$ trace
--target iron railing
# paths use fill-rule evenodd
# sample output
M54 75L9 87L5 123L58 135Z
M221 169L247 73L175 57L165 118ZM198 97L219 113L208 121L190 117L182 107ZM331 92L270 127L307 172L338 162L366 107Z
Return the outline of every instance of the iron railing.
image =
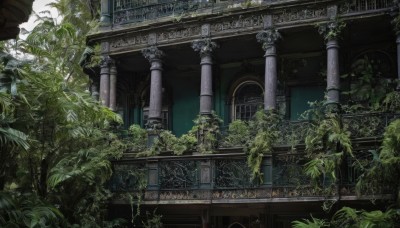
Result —
M307 159L305 154L297 153L295 154L278 154L264 158L264 161L269 161L271 166L263 171L267 171L264 176L271 172L271 180L265 177L263 182L251 178L251 172L243 155L218 156L214 155L187 157L177 159L173 157L158 158L156 162L137 159L132 161L113 162L114 172L109 184L111 191L117 193L139 193L146 201L173 200L220 200L253 199L289 198L308 197L337 196L340 194L349 195L355 195L355 182L360 174L355 168L356 164L350 160L341 169L337 176L339 180L335 183L328 183L323 190L314 187L310 178L305 175L303 169ZM145 185L149 180L157 180L154 185ZM150 172L150 167L158 172Z
M121 24L142 22L170 16L174 17L178 22L184 14L193 16L204 13L212 14L226 11L234 8L245 9L255 5L270 4L289 1L287 0L272 0L268 1L262 0L228 0L215 2L211 1L206 2L186 0L112 0L112 16L113 24ZM342 1L338 4L339 14L344 15L363 12L380 10L390 8L394 6L394 0L354 0L352 1ZM307 16L295 16L291 15L289 20L293 20L295 18L307 18ZM300 12L306 14L313 11L308 10L307 12Z

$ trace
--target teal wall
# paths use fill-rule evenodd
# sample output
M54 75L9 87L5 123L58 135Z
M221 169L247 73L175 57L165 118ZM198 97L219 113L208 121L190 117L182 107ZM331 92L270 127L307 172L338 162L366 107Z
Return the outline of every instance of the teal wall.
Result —
M323 100L324 96L325 88L321 86L300 86L298 87L292 87L290 90L290 116L291 120L297 120L303 112L309 109L310 107L308 103L310 101Z
M200 79L200 72L192 72L194 73L189 73L175 77L168 78L171 91L172 95L172 111L171 115L172 119L171 123L173 132L176 136L180 136L188 132L193 126L193 121L197 116L199 112L199 101Z

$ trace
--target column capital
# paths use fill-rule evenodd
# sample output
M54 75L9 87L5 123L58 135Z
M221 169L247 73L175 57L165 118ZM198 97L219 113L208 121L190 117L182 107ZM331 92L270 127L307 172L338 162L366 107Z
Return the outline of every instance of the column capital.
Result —
M147 48L144 48L142 51L143 56L150 62L152 62L156 60L160 60L163 56L165 56L164 52L156 47L157 46L151 46Z
M258 42L262 43L262 48L265 50L269 49L272 46L281 38L281 35L277 29L271 28L269 29L267 29L260 32L256 35L256 38Z
M217 43L212 41L210 38L203 38L205 39L194 40L192 43L192 49L193 47L194 51L199 52L201 57L211 55L212 51L219 47Z
M346 26L346 24L344 21L340 20L339 21L338 17L327 22L321 23L317 25L319 34L323 36L326 41L335 40L339 37L341 33Z
M99 64L101 68L109 67L113 64L115 64L114 60L110 57L108 55L104 55L102 56L101 57L100 64Z

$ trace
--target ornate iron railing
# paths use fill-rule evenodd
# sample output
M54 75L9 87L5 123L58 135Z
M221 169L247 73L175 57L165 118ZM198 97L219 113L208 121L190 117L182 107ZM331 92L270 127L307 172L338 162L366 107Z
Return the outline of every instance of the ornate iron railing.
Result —
M248 0L228 0L215 2L211 1L205 2L186 0L113 0L112 10L113 23L118 24L133 23L147 21L169 16L175 17L178 22L183 14L193 15L204 13L216 13L226 11L235 8L240 8L244 9L254 5L267 4L272 4L289 1L287 0L272 0L268 1ZM351 1L342 1L338 6L339 14L343 15L369 11L373 11L390 8L394 6L394 0L355 0ZM305 19L326 17L326 8L319 6L315 9L309 7L305 9L296 9L288 8L274 16L274 22L278 23Z
M180 160L176 161L161 161L159 164L159 185L160 189L186 189L197 188L199 185L198 173L198 169L196 161L191 161Z
M352 1L343 1L339 6L339 13L342 14L348 14L361 12L378 10L383 9L389 8L394 6L394 1L392 0L354 0Z
M240 160L236 159L221 159L215 161L215 173L214 184L215 188L221 189L234 188L252 188L260 185L254 181L251 176L251 172L245 160L241 159Z
M355 195L354 186L359 174L353 159L349 159L338 176L338 182L332 185L328 184L329 189L322 189L314 188L311 179L305 175L303 169L307 159L305 154L296 153L294 154L277 154L264 158L263 164L273 164L267 168L262 169L265 176L272 172L271 181L264 177L264 184L252 179L250 170L243 155L213 155L188 157L177 159L172 157L160 158L149 161L139 159L134 161L114 162L114 173L109 183L110 191L118 193L135 193L141 195L143 200L147 201L174 200L213 200L217 201L245 199L261 199L284 198L313 197L348 195ZM358 155L360 162L364 159L372 159L365 150L360 152L353 152Z

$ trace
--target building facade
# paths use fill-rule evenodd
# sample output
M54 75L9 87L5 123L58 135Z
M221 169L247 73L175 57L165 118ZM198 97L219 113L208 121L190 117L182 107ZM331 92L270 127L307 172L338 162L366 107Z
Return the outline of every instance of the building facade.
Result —
M284 118L281 137L274 147L274 153L265 155L261 167L263 182L253 182L242 146L228 147L218 144L213 154L186 153L180 157L166 153L138 159L134 153L126 153L121 160L114 162L115 173L110 188L117 194L110 206L110 215L130 217L131 211L127 193L141 192L141 206L151 212L155 207L161 215L164 227L290 227L291 221L312 215L327 216L320 207L329 201L336 202L333 211L341 205L372 207L368 196L357 197L354 190L356 172L349 163L345 166L334 191L327 194L315 191L301 170L305 162L303 141L290 141L294 133L304 140L304 130L309 122L299 120L300 114L309 108L308 101L325 100L325 105L336 109L349 99L342 91L356 87L359 78L342 77L355 70L360 62L368 60L383 81L393 81L400 76L398 69L399 39L392 22L398 14L398 2L391 0L279 0L213 1L102 0L100 30L88 37L88 44L101 44L102 63L91 76L91 92L105 105L122 116L127 127L135 123L149 129L162 128L179 136L190 130L197 115L210 116L213 110L222 118L225 125L235 120L249 121L259 108L274 110ZM355 151L366 151L378 148L384 127L397 116L391 113L341 115L342 120L350 126L354 123L371 130L350 129ZM129 174L142 169L147 185L139 190L137 177ZM371 117L379 121L371 126Z

